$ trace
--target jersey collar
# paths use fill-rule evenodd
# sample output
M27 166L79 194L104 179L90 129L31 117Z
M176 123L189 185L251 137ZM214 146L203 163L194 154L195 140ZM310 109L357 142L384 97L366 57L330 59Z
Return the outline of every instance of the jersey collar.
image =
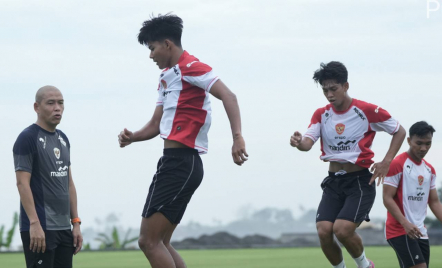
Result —
M408 150L406 153L408 157L411 161L417 165L421 165L423 161L422 159L420 162L416 162L410 155L408 152Z
M189 56L189 53L185 50L184 50L178 61L178 64L182 62L183 61L185 61L183 60Z
M344 114L348 112L357 100L353 98L352 99L352 100L349 106L346 110L342 111L337 111L332 104L331 105L330 103L331 107L336 114Z

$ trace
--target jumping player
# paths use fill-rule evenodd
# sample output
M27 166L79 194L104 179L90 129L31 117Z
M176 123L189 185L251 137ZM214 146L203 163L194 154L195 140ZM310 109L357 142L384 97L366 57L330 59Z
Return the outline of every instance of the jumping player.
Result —
M159 95L152 118L145 126L135 133L125 129L119 134L120 147L124 147L134 142L148 140L160 135L164 140L164 152L158 163L157 171L153 178L142 215L139 245L153 268L186 267L184 261L171 245L170 240L176 226L180 223L189 201L203 179L203 168L200 155L208 152L208 132L211 122L211 109L209 97L209 93L222 101L230 121L233 138L232 156L235 163L240 166L246 161L248 156L245 149L245 144L241 131L241 122L239 108L236 97L213 72L211 67L201 62L182 48L181 39L183 25L182 19L175 15L167 14L152 18L144 22L138 37L139 43L148 47L150 51L150 57L162 71L159 78L158 93Z
M329 175L322 182L323 195L317 211L316 226L322 250L333 267L341 268L346 267L343 258L341 249L333 235L343 244L358 266L363 268L374 267L374 263L366 258L361 238L355 231L362 221L369 221L369 213L375 199L375 186L373 182L378 178L378 185L382 182L388 171L391 162L397 153L405 137L405 131L396 120L392 118L388 112L375 105L351 98L348 93L349 85L347 80L348 74L346 67L340 62L333 61L326 64L321 63L321 68L315 72L313 78L315 82L320 84L324 94L330 104L315 111L307 131L303 137L297 130L291 137L290 144L302 151L309 151L317 140L321 138L321 154L320 159L329 163ZM373 165L370 173L369 169L373 162L374 153L370 150L376 131L384 131L393 135L390 147L383 161Z
M386 238L391 247L395 250L401 268L424 268L429 267L430 251L429 241L427 231L424 225L424 221L427 213L427 204L438 220L442 222L442 205L439 200L436 188L436 174L435 170L424 158L431 147L433 134L436 130L426 122L420 121L411 126L407 140L409 145L408 151L401 154L396 157L391 164L389 172L384 182L383 191L383 198L384 204L388 211L385 229Z
M70 144L66 135L60 130L56 129L62 118L64 107L64 100L62 94L55 86L44 86L37 91L34 106L37 116L37 122L21 132L14 145L13 152L17 184L21 202L20 211L20 229L27 268L35 267L44 268L60 267L67 268L72 267L73 255L79 252L82 246L82 237L80 227L81 222L78 217L77 206L77 193L72 177L70 158ZM71 231L71 222L73 226Z

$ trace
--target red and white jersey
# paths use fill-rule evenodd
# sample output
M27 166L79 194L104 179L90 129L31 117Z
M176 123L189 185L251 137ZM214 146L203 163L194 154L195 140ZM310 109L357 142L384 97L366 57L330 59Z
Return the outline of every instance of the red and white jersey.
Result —
M171 68L164 69L160 76L158 91L159 97L156 104L158 106L163 105L163 115L160 124L160 135L162 139L175 140L189 147L197 149L200 153L207 153L208 149L208 133L211 123L211 107L209 97L209 92L214 83L219 79L212 71L211 67L201 62L195 57L184 51L176 65Z
M412 160L407 152L405 152L396 157L392 162L387 176L384 180L384 184L398 188L394 200L407 220L418 227L423 235L422 239L428 239L427 231L424 225L424 221L427 213L427 207L430 191L436 188L436 174L435 170L429 163L424 160L419 163ZM406 234L405 230L399 222L388 212L385 230L386 239L390 239L396 237Z
M359 166L369 168L373 162L373 158L374 152L370 149L377 130L378 131L384 131L392 135L398 131L400 126L397 120L393 119L387 111L375 105L355 99L353 99L349 108L345 111L336 111L331 104L316 110L307 131L304 136L310 138L315 142L321 137L321 148L322 154L319 158L324 161L337 162L344 163L349 162Z

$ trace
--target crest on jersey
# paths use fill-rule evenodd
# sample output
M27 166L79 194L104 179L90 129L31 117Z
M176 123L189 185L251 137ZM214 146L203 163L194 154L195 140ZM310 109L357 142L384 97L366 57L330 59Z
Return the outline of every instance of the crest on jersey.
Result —
M340 123L335 126L336 132L340 135L344 132L345 128L345 125L341 123Z
M54 153L57 159L61 158L60 157L60 150L59 149L55 147L54 149Z
M167 89L167 85L166 81L162 79L161 82L162 85L164 89Z
M422 185L424 181L424 177L421 175L418 176L418 180L420 187Z

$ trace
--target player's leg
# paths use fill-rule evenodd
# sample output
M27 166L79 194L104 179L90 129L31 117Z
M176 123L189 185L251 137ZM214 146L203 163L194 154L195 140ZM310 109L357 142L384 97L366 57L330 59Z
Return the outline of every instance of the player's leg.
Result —
M202 163L197 151L192 149L174 149L164 149L164 155L160 160L158 164L158 170L153 179L142 215L143 217L140 234L139 245L154 268L161 267L180 267L175 265L174 256L178 265L185 265L178 253L170 245L170 240L176 226L181 220L191 197L202 181L203 175L203 170ZM173 266L157 266L164 264ZM168 245L171 249L170 253L167 247Z
M333 223L326 221L316 222L317 231L320 242L321 248L324 254L332 265L336 266L336 265L340 264L343 260L342 252L340 247L334 238L333 231Z
M187 267L184 261L177 251L176 251L170 243L171 238L174 231L177 226L177 224L174 224L172 228L168 231L164 240L165 241L163 241L167 249L171 255L175 263L176 268L185 268Z
M397 237L387 240L390 245L395 251L397 255L399 263L399 267L414 268L426 268L427 266L425 257L422 251L418 240L409 238L406 234L401 236Z
M376 193L375 184L369 185L369 181L372 175L368 170L357 171L359 172L348 173L340 180L341 184L340 185L346 196L344 205L338 216L334 226L334 232L339 241L343 244L358 266L364 267L370 267L371 261L366 258L364 249L361 237L355 232L360 223L365 220L369 221L369 214L375 199Z
M148 218L142 218L142 221L140 231L140 236L138 242L141 249L151 264L152 268L175 268L176 266L174 260L172 256L166 247L163 241L165 240L166 236L170 230L174 229L173 224L161 213L156 212Z
M75 249L73 245L73 236L71 230L61 230L59 231L53 231L56 235L56 240L57 246L54 251L55 251L54 258L54 268L73 268L73 256Z
M45 231L46 241L46 245L47 247L45 252L43 253L32 252L30 249L30 236L29 231L21 232L21 236L24 254L25 255L26 267L29 268L39 267L40 268L53 268L54 258L54 251L53 247L48 239L48 231Z
M429 267L430 257L430 246L429 239L419 239L418 241L420 248L425 260L427 267Z
M344 220L337 219L334 224L333 229L334 233L338 239L345 247L351 256L354 258L361 256L363 250L362 240L360 236L355 232L356 228L360 224Z
M333 232L333 225L336 218L342 208L344 203L339 196L339 189L338 189L335 181L330 177L326 177L321 186L323 189L323 195L317 211L316 223L317 231L323 253L332 265L336 266L342 263L343 268L343 258L341 249L334 237Z

